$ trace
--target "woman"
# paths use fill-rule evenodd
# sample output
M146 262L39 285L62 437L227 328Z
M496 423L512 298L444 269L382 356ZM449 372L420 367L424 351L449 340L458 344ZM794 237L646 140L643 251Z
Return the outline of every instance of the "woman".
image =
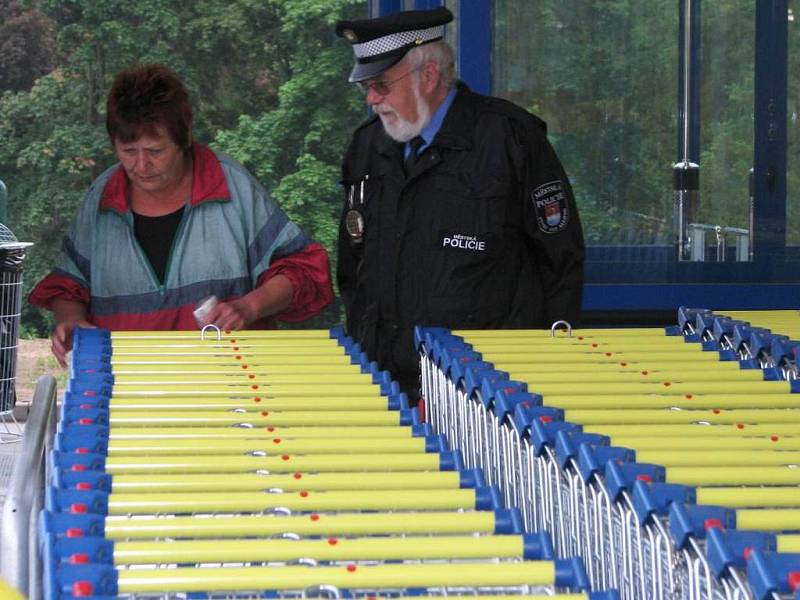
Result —
M57 267L34 287L28 300L33 304L53 311L56 323L51 347L60 365L65 366L74 328L97 326L110 329L145 330L190 329L198 327L192 312L203 299L213 296L220 299L204 317L222 329L265 328L276 318L293 323L317 314L333 298L328 257L322 245L311 242L239 163L191 140L192 111L188 91L176 75L163 65L142 65L123 70L115 78L107 99L107 130L119 162L93 182L64 239Z

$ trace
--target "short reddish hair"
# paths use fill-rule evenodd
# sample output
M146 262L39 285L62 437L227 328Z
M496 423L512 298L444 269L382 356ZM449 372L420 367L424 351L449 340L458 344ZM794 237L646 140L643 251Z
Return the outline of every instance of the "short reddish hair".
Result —
M157 135L159 127L163 127L168 133L173 141L187 153L191 146L192 109L188 92L183 83L173 71L161 64L149 64L130 67L119 72L115 77L107 98L107 108L106 127L112 142L118 141L126 143L135 141L143 135Z

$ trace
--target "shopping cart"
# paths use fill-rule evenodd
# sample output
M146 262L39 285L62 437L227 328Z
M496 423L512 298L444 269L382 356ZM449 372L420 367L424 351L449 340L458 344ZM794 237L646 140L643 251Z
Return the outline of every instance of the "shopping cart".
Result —
M479 469L465 467L460 452L451 450L446 436L433 433L392 384L352 343L336 333L240 332L193 340L181 333L114 333L80 330L76 337L69 384L63 399L60 424L50 462L52 475L41 522L48 599L122 594L126 597L247 597L461 595L497 597L590 589L581 562L573 557L554 559L550 537L525 533L519 511L508 505ZM615 598L614 592L565 597Z
M626 598L750 597L753 588L735 577L742 570L710 573L703 526L677 544L671 531L670 506L704 504L750 507L771 519L773 531L792 524L775 510L800 504L800 480L795 469L800 428L796 381L766 381L789 371L796 346L767 337L761 329L748 336L742 327L719 323L715 329L727 330L727 345L707 334L715 327L706 311L684 311L679 325L697 324L697 328L670 339L661 330L607 330L570 332L451 332L433 329L417 331L425 393L435 431L448 431L455 446L465 451L465 463L479 462L508 498L516 498L528 528L551 531L557 555L581 554L594 587L618 586ZM720 356L728 360L740 358L742 367L768 367L768 371L742 371L718 360ZM785 545L792 536L779 536Z

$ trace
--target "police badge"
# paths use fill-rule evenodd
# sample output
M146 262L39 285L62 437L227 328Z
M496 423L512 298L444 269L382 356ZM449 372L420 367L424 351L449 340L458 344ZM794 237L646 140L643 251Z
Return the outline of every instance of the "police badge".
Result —
M538 228L544 233L556 233L565 229L569 222L569 209L563 183L559 179L541 185L535 189L530 194L535 210Z
M365 227L365 222L362 210L365 202L365 183L369 176L367 175L357 183L349 185L348 198L348 209L345 214L344 219L345 229L352 244L359 244L363 242Z
M350 208L345 215L345 228L351 241L355 243L359 243L363 241L364 227L364 219L362 214L358 209Z

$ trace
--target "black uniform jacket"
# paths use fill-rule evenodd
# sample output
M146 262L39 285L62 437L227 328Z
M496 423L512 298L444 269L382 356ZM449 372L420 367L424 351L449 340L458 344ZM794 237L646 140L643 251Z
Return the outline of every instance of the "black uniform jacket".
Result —
M432 325L453 328L524 328L547 327L560 318L575 323L579 317L583 279L584 243L574 197L563 168L546 137L546 123L517 106L501 99L477 95L462 83L437 135L407 175L403 165L403 145L388 138L377 116L357 128L342 165L346 201L340 225L338 251L338 284L346 311L347 329L372 359L409 389L418 375L418 358L413 342L414 325ZM353 208L364 216L363 239L355 241L345 228L345 214Z

